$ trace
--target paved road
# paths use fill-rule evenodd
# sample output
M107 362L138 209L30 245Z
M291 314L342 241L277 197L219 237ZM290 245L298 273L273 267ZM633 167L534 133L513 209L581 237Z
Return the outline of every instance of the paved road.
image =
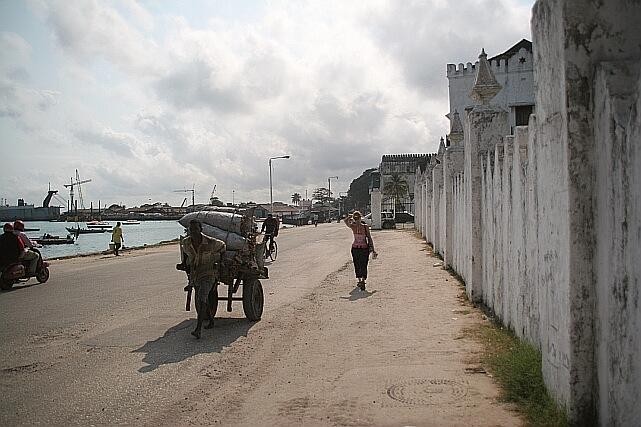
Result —
M118 258L108 256L72 259L52 263L50 282L40 285L27 284L0 295L0 425L32 424L39 423L55 425L137 423L155 419L167 407L177 405L197 383L202 372L210 366L212 353L220 353L242 341L257 324L244 320L241 304L237 302L232 313L225 312L221 302L214 330L204 331L202 340L196 341L189 335L196 312L184 312L184 274L173 269L178 257L177 245L128 253ZM270 268L271 279L263 281L266 297L265 318L278 309L299 300L319 285L329 275L348 263L351 234L342 224L322 224L317 227L290 228L279 235L279 258Z

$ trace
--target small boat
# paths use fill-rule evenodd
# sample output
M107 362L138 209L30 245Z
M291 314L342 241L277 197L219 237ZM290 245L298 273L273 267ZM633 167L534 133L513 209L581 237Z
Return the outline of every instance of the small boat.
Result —
M111 229L113 226L106 222L102 221L91 221L86 223L88 229Z
M122 222L122 225L139 225L140 223L140 221L136 220L126 220Z
M38 228L29 228L25 227L23 231L28 232L26 231L32 232L36 231L40 231L40 229Z
M67 235L67 237L54 236L47 233L40 238L36 238L37 243L43 245L71 244L75 243L72 235Z
M66 229L69 233L77 235L80 234L89 234L102 233L109 232L110 230L106 228L92 228L94 229L75 227L77 228L70 227L66 227Z

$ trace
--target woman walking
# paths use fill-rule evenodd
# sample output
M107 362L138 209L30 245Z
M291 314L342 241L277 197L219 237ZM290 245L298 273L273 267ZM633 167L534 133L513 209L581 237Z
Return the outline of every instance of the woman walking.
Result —
M367 268L370 250L375 258L378 255L374 248L373 241L370 233L369 226L361 221L362 216L359 211L355 211L344 219L345 224L352 230L354 237L351 249L352 256L355 270L355 274L358 281L357 285L361 290L365 290L367 275Z

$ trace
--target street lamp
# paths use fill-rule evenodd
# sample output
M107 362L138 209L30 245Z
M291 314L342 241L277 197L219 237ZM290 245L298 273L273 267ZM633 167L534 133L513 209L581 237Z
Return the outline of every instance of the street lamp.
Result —
M339 205L339 219L341 216L342 218L343 212L345 209L345 202L342 198L347 196L342 196L349 194L346 192L339 192L339 199L338 197Z
M337 176L332 176L327 178L328 180L328 195L330 199L331 197L331 179L337 179L338 181L339 177Z
M332 207L331 200L331 179L335 179L338 180L338 176L330 176L332 177L328 177L328 199L329 209L328 214L328 218L331 222L331 211Z
M271 213L273 214L273 198L272 177L272 160L277 159L288 159L290 158L289 154L284 156L280 156L274 157L269 158L269 170L270 190L270 199Z

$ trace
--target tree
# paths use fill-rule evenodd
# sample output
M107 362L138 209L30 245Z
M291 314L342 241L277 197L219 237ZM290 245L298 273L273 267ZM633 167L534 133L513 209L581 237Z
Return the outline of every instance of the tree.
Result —
M400 205L400 201L404 199L408 194L409 187L407 181L398 174L392 174L390 180L385 183L383 190L384 194L393 198L397 209L402 210L402 206Z
M370 204L370 198L369 189L371 182L371 173L377 170L375 168L371 168L364 171L361 176L353 180L348 191L348 200L346 201L345 208L348 211L355 209L362 210L366 210L368 205Z
M326 188L319 187L314 190L312 194L312 199L317 200L323 203L324 203L330 200L329 194L329 190Z
M299 205L299 204L302 199L300 194L298 193L294 193L293 195L292 193L291 199L292 203L296 204L294 205Z

